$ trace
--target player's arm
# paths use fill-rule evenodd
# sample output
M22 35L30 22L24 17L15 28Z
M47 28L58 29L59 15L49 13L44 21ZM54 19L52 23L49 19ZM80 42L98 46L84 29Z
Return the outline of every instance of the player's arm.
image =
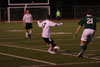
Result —
M31 13L31 18L30 16L31 22L33 22L33 18Z
M63 22L59 22L61 23L58 23L54 26L60 26L64 24Z
M23 17L23 24L25 27L25 14Z
M79 25L76 31L73 36L73 38L76 38L77 35L82 27L83 27L84 23L84 18L78 23Z
M25 26L25 21L23 21L23 25Z
M57 23L50 21L49 26L59 26L63 25L63 22Z
M79 25L76 31L73 36L75 39L77 35L82 27L83 26Z

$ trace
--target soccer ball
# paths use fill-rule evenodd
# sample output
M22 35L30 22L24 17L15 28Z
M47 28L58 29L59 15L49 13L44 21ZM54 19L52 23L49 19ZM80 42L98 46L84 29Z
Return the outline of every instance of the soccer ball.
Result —
M55 46L54 49L55 52L59 52L60 51L60 47L59 46Z

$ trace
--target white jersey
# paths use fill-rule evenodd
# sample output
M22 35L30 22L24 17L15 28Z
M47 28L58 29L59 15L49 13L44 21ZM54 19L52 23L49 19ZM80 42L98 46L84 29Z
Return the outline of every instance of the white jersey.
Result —
M54 22L48 20L44 20L43 22L38 21L38 26L43 28L42 35L43 38L50 38L50 27L55 26L59 26L63 25L63 23L59 23L58 25L58 23L54 23Z
M30 14L25 14L23 17L23 21L25 21L25 23L31 23L32 21L32 15Z

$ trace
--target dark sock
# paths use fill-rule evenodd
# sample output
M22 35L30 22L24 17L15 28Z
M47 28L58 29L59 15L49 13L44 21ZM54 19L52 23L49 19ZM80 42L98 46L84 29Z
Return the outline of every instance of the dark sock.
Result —
M84 52L85 52L87 47L83 45L80 45L80 49Z
M56 45L52 39L51 44L53 49Z

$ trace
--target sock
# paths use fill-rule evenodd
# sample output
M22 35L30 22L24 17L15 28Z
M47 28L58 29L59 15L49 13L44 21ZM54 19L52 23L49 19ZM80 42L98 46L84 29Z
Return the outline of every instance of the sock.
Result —
M80 45L80 48L84 53L87 47L83 45Z
M28 38L28 32L25 32L25 37Z
M32 32L31 29L29 33L31 36Z
M56 45L52 39L51 44L53 49Z

